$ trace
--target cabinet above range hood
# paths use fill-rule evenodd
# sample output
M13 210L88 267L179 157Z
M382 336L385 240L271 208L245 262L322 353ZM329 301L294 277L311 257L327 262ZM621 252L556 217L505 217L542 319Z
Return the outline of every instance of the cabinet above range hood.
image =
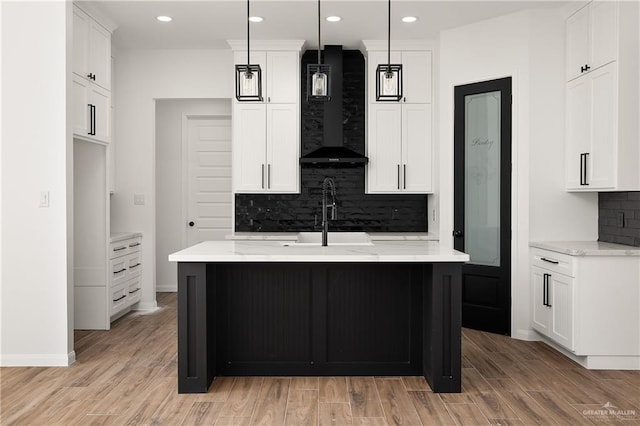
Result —
M369 161L366 156L344 146L344 139L343 124L344 120L343 107L343 57L342 46L326 45L324 51L324 63L331 65L331 100L323 103L324 111L324 129L322 146L301 157L299 162L303 165L364 165Z

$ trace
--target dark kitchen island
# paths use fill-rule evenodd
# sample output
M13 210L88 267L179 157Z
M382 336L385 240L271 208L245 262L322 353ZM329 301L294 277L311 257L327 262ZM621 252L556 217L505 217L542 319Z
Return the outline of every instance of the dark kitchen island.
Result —
M271 241L207 241L170 255L169 260L178 262L178 392L183 393L207 392L215 376L270 375L282 376L367 375L423 375L434 392L461 392L461 264L469 259L467 255L450 249L440 249L436 241L382 241L367 245L300 245Z

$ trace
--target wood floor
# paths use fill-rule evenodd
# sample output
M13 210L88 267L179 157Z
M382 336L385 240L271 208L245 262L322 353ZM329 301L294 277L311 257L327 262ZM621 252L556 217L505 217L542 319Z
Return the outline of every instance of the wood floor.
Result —
M268 425L411 425L548 424L571 425L602 423L609 424L640 425L640 372L586 370L541 343L527 342L470 330L463 330L463 394L433 394L421 377L283 377L217 378L208 394L179 395L176 390L176 293L158 294L158 302L162 309L151 315L130 314L115 322L111 331L77 332L75 349L78 361L70 368L0 368L0 424L65 425L119 424L190 425L202 424L229 425L259 424Z

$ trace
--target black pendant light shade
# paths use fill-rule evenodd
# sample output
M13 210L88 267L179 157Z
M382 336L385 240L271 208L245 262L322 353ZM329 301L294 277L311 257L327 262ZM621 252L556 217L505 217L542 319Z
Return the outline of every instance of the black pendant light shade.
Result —
M402 78L402 64L391 64L390 57L391 52L390 47L391 17L391 0L388 0L388 59L386 64L379 64L376 70L376 101L400 101L403 95Z
M321 49L320 26L320 0L318 0L318 60L317 64L307 64L307 101L325 102L331 100L331 66L326 64L321 64Z
M250 32L249 34L250 23L249 19L250 15L249 0L247 0L247 64L240 64L235 66L236 94L236 99L239 101L262 101L262 77L260 65L256 64L250 64Z

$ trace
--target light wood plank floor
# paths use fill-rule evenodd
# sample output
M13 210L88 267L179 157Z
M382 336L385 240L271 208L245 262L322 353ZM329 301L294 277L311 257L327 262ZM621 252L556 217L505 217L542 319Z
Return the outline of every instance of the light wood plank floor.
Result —
M159 311L149 315L130 314L115 322L111 331L76 332L77 363L68 368L0 368L0 424L67 425L119 424L190 425L202 424L229 425L259 424L268 425L408 425L549 424L572 425L598 423L640 425L640 372L585 370L541 343L521 341L471 330L463 330L463 394L433 394L422 377L263 377L217 378L208 394L178 395L176 389L176 293L158 294Z

